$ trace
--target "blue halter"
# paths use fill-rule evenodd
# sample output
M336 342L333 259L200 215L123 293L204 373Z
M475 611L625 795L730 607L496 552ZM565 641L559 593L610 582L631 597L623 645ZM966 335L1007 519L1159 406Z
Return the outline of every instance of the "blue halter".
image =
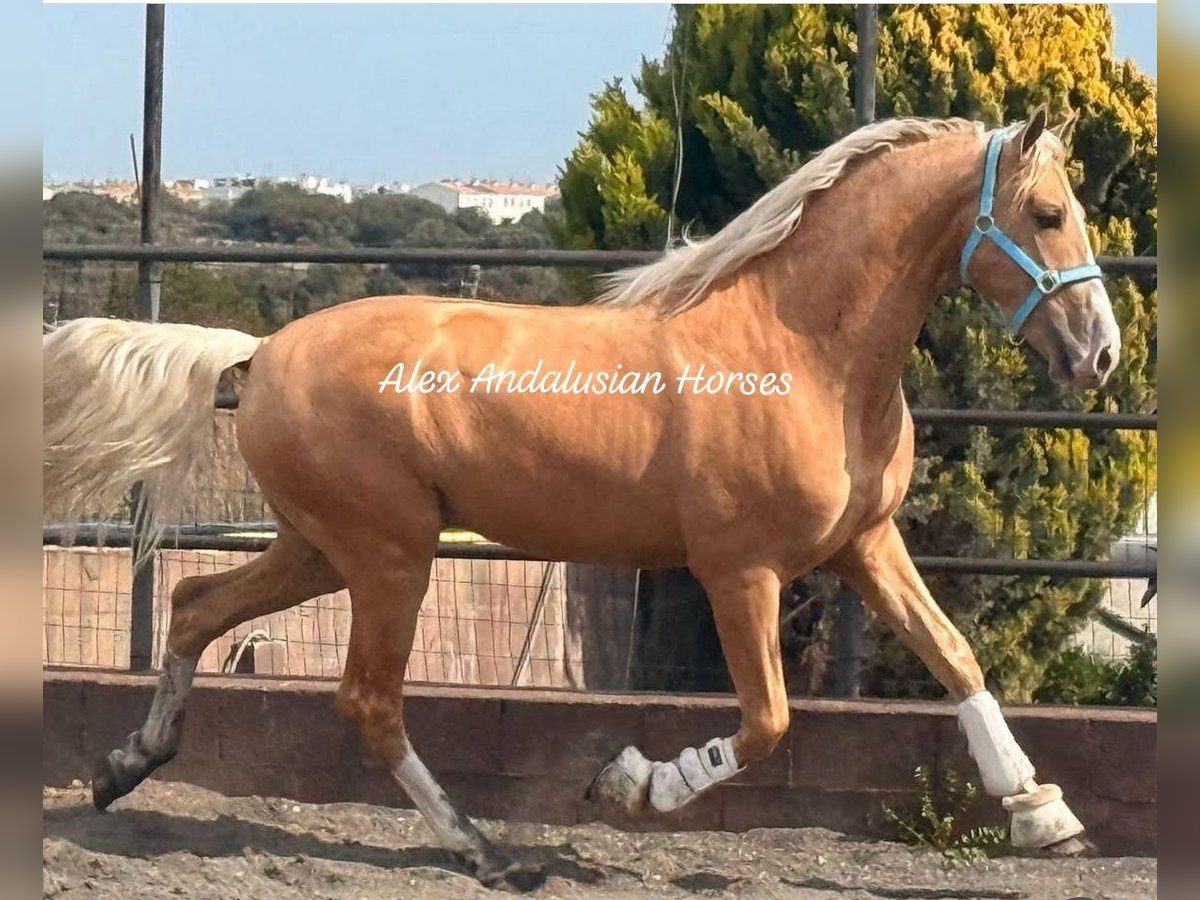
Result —
M1033 279L1034 287L1012 317L1009 326L1014 332L1019 332L1025 321L1041 300L1064 285L1102 277L1101 269L1093 261L1067 269L1047 269L1035 261L1010 238L996 223L992 216L992 210L999 157L1007 131L998 130L992 133L987 149L979 213L962 251L960 265L960 274L963 284L970 284L968 268L974 252L984 237L989 238Z

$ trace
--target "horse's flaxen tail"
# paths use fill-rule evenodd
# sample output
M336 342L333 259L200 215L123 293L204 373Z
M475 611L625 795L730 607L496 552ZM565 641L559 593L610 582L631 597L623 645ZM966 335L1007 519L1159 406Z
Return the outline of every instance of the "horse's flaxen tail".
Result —
M43 508L46 515L70 521L112 515L137 481L147 506L133 514L141 519L150 540L142 545L144 553L153 547L169 517L178 513L194 463L211 450L214 433L214 393L222 371L252 358L263 339L233 330L178 324L155 324L84 317L56 327L43 337Z

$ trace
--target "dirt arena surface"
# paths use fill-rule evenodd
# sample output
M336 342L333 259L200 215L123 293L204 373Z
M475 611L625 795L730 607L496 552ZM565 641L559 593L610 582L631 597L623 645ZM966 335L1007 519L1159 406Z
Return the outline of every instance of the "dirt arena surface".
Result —
M93 810L87 788L43 789L43 891L47 898L298 898L442 900L504 895L481 886L452 855L430 845L431 835L414 811L356 804L312 805L274 798L230 798L188 785L149 782L102 814ZM937 855L886 842L858 840L822 829L761 829L742 834L704 832L631 835L598 823L566 827L483 821L484 832L514 847L521 861L543 867L546 878L529 896L540 898L591 898L728 896L738 898L783 898L1003 900L1069 898L1142 900L1157 895L1156 861L1142 858L1071 860L1005 858L950 866Z

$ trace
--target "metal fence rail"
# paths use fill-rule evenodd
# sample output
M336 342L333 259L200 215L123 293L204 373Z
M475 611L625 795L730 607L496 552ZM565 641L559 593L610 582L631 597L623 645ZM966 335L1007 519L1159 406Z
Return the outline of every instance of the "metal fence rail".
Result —
M915 424L973 425L994 428L1009 427L1047 429L1073 429L1089 432L1112 430L1157 430L1157 414L1055 411L919 408L910 410Z
M1041 411L932 408L915 407L910 410L914 423L918 425L952 425L1000 428L1074 429L1089 432L1123 429L1128 430L1157 430L1157 414L1061 411ZM214 404L217 409L232 410L238 408L238 399L235 395L221 392L216 395Z
M1141 561L1106 561L988 558L980 557L915 556L914 561L918 569L929 572L949 572L991 575L1038 576L1069 578L1153 578L1157 572L1156 563ZM274 522L256 523L206 524L169 528L159 545L163 549L263 552L274 539ZM82 525L72 529L61 524L43 525L43 546L71 545L89 547L130 547L133 529L128 525ZM436 556L443 559L533 561L541 561L540 557L495 542L439 542Z
M78 245L52 244L43 246L42 259L60 261L188 262L217 263L279 263L470 264L516 266L580 266L610 269L653 262L663 256L659 250L574 250L544 249L356 247L328 248L287 246ZM1107 274L1134 277L1157 277L1157 256L1099 256L1096 261Z

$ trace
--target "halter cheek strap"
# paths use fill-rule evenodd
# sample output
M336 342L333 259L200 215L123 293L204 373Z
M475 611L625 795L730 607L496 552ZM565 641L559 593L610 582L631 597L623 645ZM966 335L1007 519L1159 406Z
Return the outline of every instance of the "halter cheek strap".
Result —
M1089 248L1086 263L1067 269L1047 269L1034 260L997 225L992 215L999 156L1007 133L1003 129L993 132L988 143L979 211L972 230L962 250L960 262L960 276L963 284L970 284L968 268L974 252L986 236L1030 276L1035 286L1012 316L1009 326L1014 332L1019 332L1028 316L1044 298L1064 285L1102 277L1102 272L1092 259Z

